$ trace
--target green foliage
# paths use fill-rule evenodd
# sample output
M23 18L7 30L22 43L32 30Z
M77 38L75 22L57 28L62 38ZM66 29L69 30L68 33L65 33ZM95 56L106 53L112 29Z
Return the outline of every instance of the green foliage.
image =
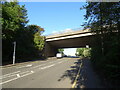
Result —
M9 38L14 39L15 37L15 35L16 31L22 27L24 27L27 23L28 22L27 17L26 11L27 13L27 11L24 6L21 6L17 3L19 2L3 2L2 5L2 38L5 39Z
M64 49L58 49L58 52L63 53L64 51Z
M24 61L22 60L27 60L35 58L40 58L42 57L42 53L44 48L44 37L40 35L44 32L44 29L39 26L35 25L25 25L28 23L27 16L27 10L26 10L24 5L20 6L18 2L16 1L12 2L8 2L4 1L3 3L2 1L2 17L0 19L2 23L2 56L3 62L12 62L13 46L13 41L16 41L16 61L19 62Z
M90 57L91 55L90 49L85 49L83 52L84 57Z
M96 67L97 68L103 72L106 77L113 81L118 82L118 78L120 77L120 73L118 73L118 69L120 70L120 59L119 61L120 55L119 51L120 49L120 15L120 2L113 2L115 3L107 2L89 2L82 8L86 9L86 13L85 18L88 22L84 24L86 30L86 28L88 28L94 33L92 34L96 34L96 38L94 38L93 43L94 41L91 51L91 59L94 64ZM118 68L117 71L115 67L116 67Z
M90 57L91 55L91 48L77 48L76 51L76 55L79 56Z
M44 29L36 25L30 25L28 26L29 30L32 30L34 34L34 45L37 49L41 51L42 49L43 51L44 45L44 39L46 39L42 36L39 35L43 32L44 32Z
M17 32L18 30L23 29L24 29L24 27L27 23L28 22L27 17L26 11L27 12L24 6L20 6L17 1L13 2L5 2L7 1L1 3L2 7L2 17L0 18L2 26L2 58L3 60L7 60L7 61L12 59L13 46L12 42L16 40Z
M85 56L83 54L84 48L77 48L76 51L77 56Z
M64 49L58 49L58 52L63 54L61 55L64 55Z

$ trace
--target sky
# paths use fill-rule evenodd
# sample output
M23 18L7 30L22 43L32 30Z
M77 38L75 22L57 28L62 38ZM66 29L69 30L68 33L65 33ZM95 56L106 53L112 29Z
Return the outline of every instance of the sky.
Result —
M67 55L75 56L76 50L76 48L65 48L64 50L64 54Z
M25 7L27 10L28 17L29 23L27 24L34 24L39 26L43 28L44 28L45 32L44 31L43 35L47 35L52 34L59 32L66 32L68 29L68 31L72 29L81 28L81 25L85 22L84 17L84 16L86 13L86 11L84 10L80 10L81 7L87 3L84 2L22 2L18 3L21 5L25 5ZM74 55L75 51L76 53L76 48L71 49L67 49L64 51L70 55ZM71 52L69 51L71 50Z

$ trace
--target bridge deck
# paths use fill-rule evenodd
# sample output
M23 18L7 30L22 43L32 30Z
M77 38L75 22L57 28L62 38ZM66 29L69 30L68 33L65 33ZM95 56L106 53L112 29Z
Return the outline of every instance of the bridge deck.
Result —
M69 36L73 35L82 34L90 32L88 29L86 30L81 30L70 32L64 33L60 34L62 33L58 34L55 34L47 36L46 35L46 39L56 38Z

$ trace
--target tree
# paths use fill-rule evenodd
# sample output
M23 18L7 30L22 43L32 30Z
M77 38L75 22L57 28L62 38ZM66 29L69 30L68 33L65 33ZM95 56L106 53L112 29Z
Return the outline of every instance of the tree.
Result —
M25 6L20 6L17 1L13 2L3 2L2 5L2 38L4 39L11 38L9 39L14 39L15 37L15 35L16 31L22 27L24 27L27 23L28 22L27 17L27 12L26 14L27 10L26 11Z
M2 16L1 20L2 24L2 47L3 45L2 50L3 55L2 58L4 60L11 60L12 58L13 46L12 42L16 40L17 32L19 30L25 29L24 28L24 27L27 23L28 22L27 17L27 13L26 13L27 11L24 6L20 6L17 1L12 2L8 2L4 1L1 5L2 5Z
M77 48L76 51L77 56L90 57L91 55L91 49L89 48Z
M17 62L21 62L24 61L38 58L42 58L42 54L44 47L44 36L41 36L41 35L44 31L44 29L37 25L27 25L28 22L27 17L27 10L26 10L24 5L20 6L18 2L16 1L10 2L6 2L2 2L2 19L1 17L2 25L2 43L2 53L3 57L2 58L4 63L5 61L10 62L10 60L12 64L13 45L12 42L16 41L16 56Z
M64 51L64 49L58 49L59 52L63 53Z
M120 49L120 16L120 2L89 2L82 8L86 9L86 13L85 18L88 22L84 23L85 29L88 28L94 33L92 34L96 34L96 38L94 38L94 43L92 47L91 54L91 59L94 64L96 67L97 68L103 72L106 77L107 78L116 82L117 81L118 83L118 78L120 77L120 73L118 73L118 69L120 69L120 59L119 61L120 55L119 51Z
M64 55L64 49L58 49L58 52L63 54L61 55Z
M42 49L43 51L44 45L44 37L43 36L39 36L44 32L44 29L39 26L35 25L28 25L27 28L33 33L34 37L34 45L37 49L41 51Z
M29 60L38 58L42 58L42 55L44 47L44 36L41 36L41 35L44 31L44 29L37 25L29 25L23 30L18 32L19 35L17 35L17 41L18 45L17 46L17 51L16 49L17 53L17 59L22 60Z
M76 52L78 56L83 56L83 54L84 48L78 48L77 47Z
M89 48L90 49L86 48L85 48L83 52L83 56L86 57L90 57L91 55L91 49Z

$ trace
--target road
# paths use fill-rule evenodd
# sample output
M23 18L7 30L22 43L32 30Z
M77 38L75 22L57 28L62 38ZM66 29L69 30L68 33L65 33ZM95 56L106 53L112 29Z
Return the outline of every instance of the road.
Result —
M75 61L76 63L79 58L60 58L62 59L58 59L42 61L32 62L20 65L13 66L5 68L2 69L2 74L4 75L0 76L0 79L2 79L2 83L1 81L0 85L2 85L2 88L71 88L72 86L71 78L67 75L64 75L68 73L69 74L67 71L71 69L71 66L75 66Z
M0 82L0 84L2 87L3 88L77 88L75 87L84 88L96 88L101 87L98 79L95 74L92 70L91 68L88 60L84 60L79 58L71 58L65 57L67 58L55 59L51 59L43 61L37 61L20 64L13 66L2 68L2 76L0 76L0 80L2 80L2 82ZM81 68L80 66L83 64L83 65Z

